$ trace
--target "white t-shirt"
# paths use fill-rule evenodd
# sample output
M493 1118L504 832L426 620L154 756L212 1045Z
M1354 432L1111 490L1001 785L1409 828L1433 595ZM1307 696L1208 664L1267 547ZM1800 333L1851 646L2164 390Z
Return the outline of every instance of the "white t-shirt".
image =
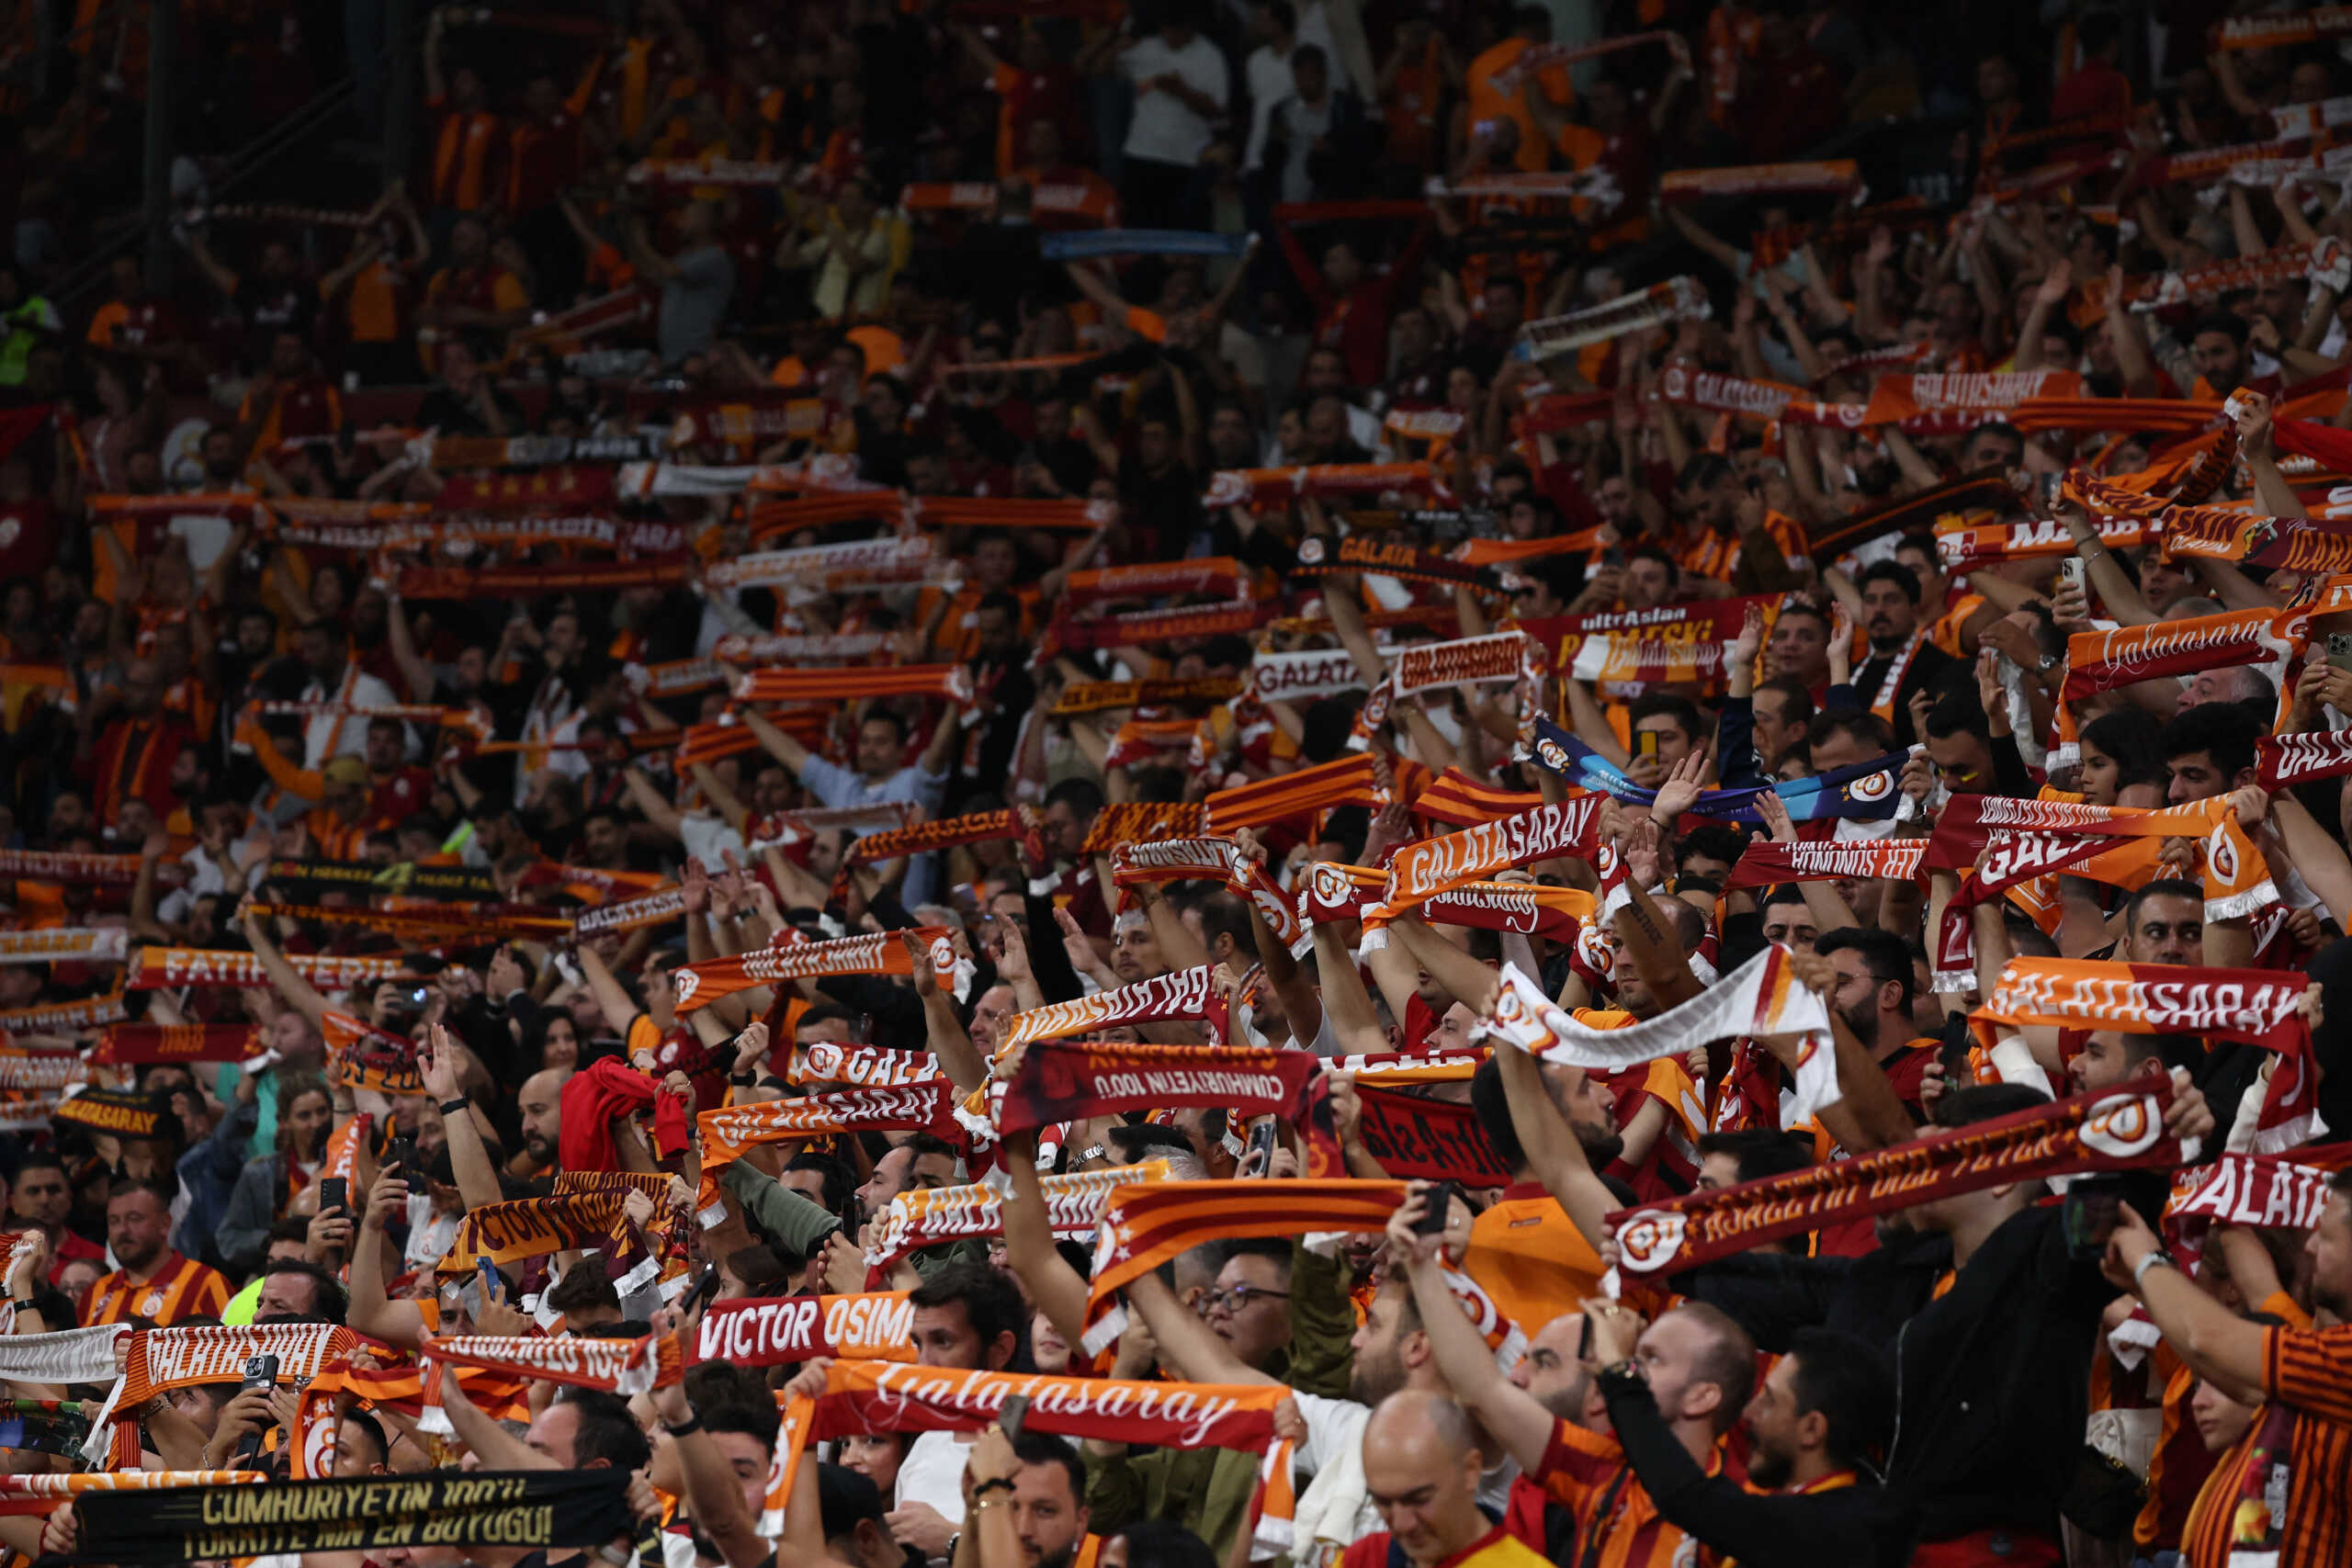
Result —
M1261 165L1272 111L1276 104L1295 94L1295 86L1287 51L1279 52L1271 45L1261 45L1247 58L1246 81L1251 102L1251 124L1244 162L1245 169L1254 171Z
M914 1503L929 1504L953 1529L960 1529L966 1515L962 1482L966 1468L968 1446L974 1435L933 1430L918 1435L910 1445L898 1472L893 1506L902 1507Z
M1134 114L1124 147L1125 156L1190 167L1195 167L1211 141L1210 122L1168 91L1143 89L1144 83L1173 72L1193 91L1210 97L1220 109L1228 103L1228 74L1222 53L1205 37L1196 34L1182 49L1170 49L1157 33L1130 46L1121 56L1123 72L1137 89Z
M1282 168L1277 171L1280 199L1288 202L1306 202L1313 193L1307 164L1315 141L1330 131L1336 110L1336 98L1328 92L1320 107L1310 106L1295 95L1275 107L1274 115L1284 132L1284 157Z
M369 719L346 714L323 714L310 718L305 730L305 768L315 771L333 756L364 756ZM397 701L389 684L347 664L340 683L332 689L314 680L303 691L301 700L360 707L393 705Z

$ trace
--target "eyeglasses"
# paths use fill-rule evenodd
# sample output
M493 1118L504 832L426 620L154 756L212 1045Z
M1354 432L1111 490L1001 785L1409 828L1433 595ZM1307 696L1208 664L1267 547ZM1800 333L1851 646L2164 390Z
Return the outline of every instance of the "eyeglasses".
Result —
M1204 1295L1202 1303L1204 1313L1212 1313L1221 1310L1236 1316L1255 1301L1267 1298L1289 1299L1290 1292L1262 1289L1245 1285L1225 1290L1212 1289Z

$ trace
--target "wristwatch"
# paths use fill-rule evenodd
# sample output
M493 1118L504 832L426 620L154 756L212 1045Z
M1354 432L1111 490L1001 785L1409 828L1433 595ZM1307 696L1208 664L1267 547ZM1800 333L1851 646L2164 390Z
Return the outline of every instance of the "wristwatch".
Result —
M2061 655L2045 652L2040 655L2037 663L2037 671L2045 674L2064 661Z
M2134 1268L2132 1273L2132 1285L2135 1292L2139 1289L2145 1274L2152 1267L2160 1266L2178 1269L2177 1262L2167 1251L2160 1247L2145 1255Z

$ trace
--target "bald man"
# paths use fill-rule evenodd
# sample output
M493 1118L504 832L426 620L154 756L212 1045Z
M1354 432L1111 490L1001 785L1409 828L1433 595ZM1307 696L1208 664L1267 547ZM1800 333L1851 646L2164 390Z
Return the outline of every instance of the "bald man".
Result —
M536 1073L525 1080L517 1095L525 1152L541 1169L552 1168L559 1163L560 1144L560 1105L563 1087L573 1075L570 1069L551 1068Z
M1393 1544L1414 1568L1548 1568L1548 1561L1492 1521L1477 1502L1483 1465L1468 1415L1449 1397L1410 1388L1388 1396L1367 1420L1362 1441L1362 1463L1367 1495L1388 1529L1362 1538L1347 1548L1341 1568L1386 1568Z

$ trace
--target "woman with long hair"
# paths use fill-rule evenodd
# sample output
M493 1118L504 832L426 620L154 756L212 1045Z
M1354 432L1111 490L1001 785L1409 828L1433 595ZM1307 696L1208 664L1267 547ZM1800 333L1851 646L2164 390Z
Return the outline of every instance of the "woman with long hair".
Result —
M2138 708L2123 708L2103 715L2084 727L2080 735L2081 768L2079 784L2085 803L2101 807L2160 807L2165 804L2166 772L2159 745L2162 726L2152 714Z
M325 1082L314 1077L288 1077L279 1085L280 1111L273 1152L249 1161L241 1171L218 1233L219 1255L232 1273L250 1274L259 1264L273 1224L286 1213L293 1195L316 1179L334 1121L333 1102Z

